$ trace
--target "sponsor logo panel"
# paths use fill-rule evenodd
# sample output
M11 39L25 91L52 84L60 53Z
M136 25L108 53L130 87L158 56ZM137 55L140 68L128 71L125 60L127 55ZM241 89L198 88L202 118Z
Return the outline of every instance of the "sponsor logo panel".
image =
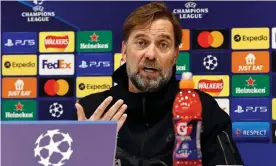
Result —
M46 53L53 52L51 53L58 52L73 52L75 49L75 35L73 31L61 31L59 32L40 32L39 35L39 51L42 53Z
M192 37L193 35L192 42L192 49L197 49L195 50L202 49L228 49L229 47L229 30L225 29L207 29L205 30L192 30Z
M255 141L264 141L266 142L270 140L270 124L267 122L235 122L231 124L233 125L232 130L233 139L236 141L248 141L246 142Z
M73 75L75 70L75 62L74 64L75 59L74 54L43 54L39 56L39 74L42 75Z
M268 73L270 69L270 59L269 52L267 51L250 51L252 52L246 51L242 51L244 52L232 52L232 72L235 73Z
M112 77L77 77L76 85L77 93L77 97L80 98L86 96L90 94L92 94L104 91L110 89L112 86Z
M62 78L64 77L57 78L59 77L55 77L51 78L40 78L39 81L39 97L74 97L75 82L75 78L74 77Z
M270 113L271 107L270 100L266 98L232 98L231 101L231 116L232 120L239 121L239 120L252 121L266 121L270 120Z
M231 41L232 45L232 49L267 49L269 48L270 40L270 35L269 28L233 28L232 31Z
M272 27L271 34L272 38L271 43L273 49L276 49L276 27L274 27L273 29Z
M36 120L37 118L37 114L36 109L37 111L37 105L35 100L3 100L2 103L2 109L1 114L2 120Z
M229 116L230 114L230 108L229 99L221 98L215 98L215 99L222 110L224 110Z
M200 90L209 94L214 97L220 96L221 97L225 97L229 96L229 76L227 75L216 75L212 76L200 75L196 75L192 78L194 78L196 88Z
M81 32L77 32L77 48L76 48L78 52L108 52L112 51L112 46L113 48L112 41L112 31L79 31Z
M246 97L257 96L269 96L270 92L270 88L269 84L270 80L268 75L233 75L232 78L232 95L235 96L243 97L248 96Z
M276 144L276 123L272 123L272 143Z
M115 53L114 56L114 71L116 71L119 67L125 63L125 61L121 53Z
M181 51L188 51L190 48L190 30L188 29L182 29L182 39L179 49Z
M35 55L2 55L2 74L6 76L25 75L36 75L37 73L37 56Z
M112 75L113 71L113 58L111 53L107 53L103 54L81 54L76 57L77 59L77 67L76 65L77 70L78 71L76 71L78 75Z
M190 54L187 52L180 52L176 63L176 74L183 74L181 73L186 72L190 71Z
M37 79L34 77L15 77L11 78L2 78L2 97L5 98L36 98L37 96Z
M275 120L276 120L276 98L273 98L272 101L272 119Z
M276 51L272 51L272 63L271 68L272 66L272 72L276 72Z
M35 32L4 32L2 36L2 53L36 53L37 51L37 33Z
M39 103L39 120L71 120L73 111L75 111L75 100L40 100Z

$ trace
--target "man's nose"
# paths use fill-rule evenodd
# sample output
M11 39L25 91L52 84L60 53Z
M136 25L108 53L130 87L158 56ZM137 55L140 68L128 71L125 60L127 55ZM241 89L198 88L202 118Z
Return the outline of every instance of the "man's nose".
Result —
M145 54L145 58L150 59L148 60L152 60L156 58L157 54L157 49L155 45L153 44L151 44L147 49Z

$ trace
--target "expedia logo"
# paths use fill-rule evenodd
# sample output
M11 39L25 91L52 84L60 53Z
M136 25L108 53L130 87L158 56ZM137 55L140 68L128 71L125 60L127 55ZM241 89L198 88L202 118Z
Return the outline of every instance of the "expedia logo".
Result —
M268 37L263 35L257 36L248 36L244 35L242 36L238 34L234 36L234 40L237 42L240 42L241 40L247 42L263 41L267 41L268 39Z
M50 48L59 49L64 49L68 46L69 42L69 38L68 35L62 36L55 36L49 35L51 36L46 36L45 40L44 41L46 50L47 49L52 49Z
M223 90L224 84L222 79L216 80L212 80L202 79L204 80L200 80L198 84L198 89L204 92L214 93L218 94Z

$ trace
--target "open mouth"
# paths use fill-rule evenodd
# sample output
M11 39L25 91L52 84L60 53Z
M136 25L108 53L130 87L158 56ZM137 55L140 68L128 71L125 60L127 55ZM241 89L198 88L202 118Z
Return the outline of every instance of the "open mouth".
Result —
M144 67L143 70L147 72L157 72L158 70L154 68L146 67Z

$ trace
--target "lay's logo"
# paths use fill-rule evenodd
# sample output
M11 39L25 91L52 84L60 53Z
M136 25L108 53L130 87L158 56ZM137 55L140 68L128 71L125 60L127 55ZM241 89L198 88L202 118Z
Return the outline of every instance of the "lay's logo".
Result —
M229 96L229 76L223 75L221 76L194 76L194 79L196 86L197 89L204 92L209 94L213 96Z
M73 52L74 50L75 41L74 36L74 32L69 32L40 32L39 37L40 42L39 46L40 52Z

